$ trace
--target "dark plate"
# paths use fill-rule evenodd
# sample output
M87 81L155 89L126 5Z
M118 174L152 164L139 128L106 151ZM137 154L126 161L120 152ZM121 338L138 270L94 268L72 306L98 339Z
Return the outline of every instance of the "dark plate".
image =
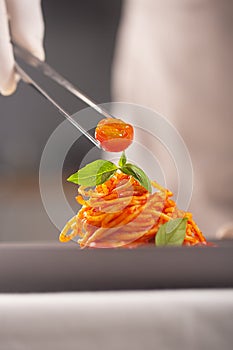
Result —
M38 292L73 291L120 290L129 290L192 288L226 288L233 287L233 241L216 242L217 247L204 247L158 248L150 247L131 250L121 249L102 249L80 250L76 244L0 244L0 292Z

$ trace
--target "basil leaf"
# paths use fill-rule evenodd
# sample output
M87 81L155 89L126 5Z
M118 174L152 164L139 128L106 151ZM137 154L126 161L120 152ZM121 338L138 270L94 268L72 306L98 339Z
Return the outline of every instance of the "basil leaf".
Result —
M122 167L126 164L127 159L126 158L125 152L123 151L120 159L118 163L119 166Z
M88 164L84 167L79 170L68 178L67 181L72 182L76 184L92 187L93 186L99 185L103 183L113 176L117 169L117 166L113 163L109 161L105 160L97 160L93 162Z
M160 227L155 237L155 245L158 246L181 246L183 243L185 237L187 224L187 218L178 218L169 221L161 226Z
M125 165L120 168L120 170L124 173L132 176L147 190L148 190L151 194L152 190L151 184L149 179L143 170L137 166L129 163L126 163Z

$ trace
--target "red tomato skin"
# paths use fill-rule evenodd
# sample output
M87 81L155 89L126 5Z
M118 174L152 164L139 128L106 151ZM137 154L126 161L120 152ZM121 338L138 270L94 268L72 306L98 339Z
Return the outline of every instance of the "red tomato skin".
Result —
M109 152L119 152L123 151L130 146L133 140L134 132L133 128L130 124L126 123L119 119L111 118L105 118L99 122L96 128L95 135L96 140L100 142L101 147L105 150Z

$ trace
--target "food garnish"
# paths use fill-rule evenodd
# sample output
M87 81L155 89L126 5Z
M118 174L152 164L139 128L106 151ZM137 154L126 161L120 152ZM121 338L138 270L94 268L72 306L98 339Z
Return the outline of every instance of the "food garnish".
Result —
M130 175L135 179L146 189L150 192L152 191L151 183L144 171L137 166L127 162L126 157L124 152L123 152L119 161L118 166L110 161L106 160L96 160L82 168L68 178L67 181L72 182L79 185L88 186L92 186L101 185L109 179L118 171L122 172L122 173Z
M111 118L105 118L99 122L96 128L95 132L95 136L96 140L100 142L100 144L105 151L114 152L119 152L123 151L130 146L133 140L134 135L134 131L133 126L119 119Z

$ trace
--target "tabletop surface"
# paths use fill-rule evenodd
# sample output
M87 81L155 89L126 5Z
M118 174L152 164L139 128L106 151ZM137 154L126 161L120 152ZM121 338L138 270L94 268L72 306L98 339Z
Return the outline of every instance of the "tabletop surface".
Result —
M182 247L158 248L152 247L128 250L124 249L94 249L80 250L76 243L64 244L55 243L33 244L0 244L0 292L4 293L79 291L138 290L190 288L233 288L233 241L223 241L212 247Z

